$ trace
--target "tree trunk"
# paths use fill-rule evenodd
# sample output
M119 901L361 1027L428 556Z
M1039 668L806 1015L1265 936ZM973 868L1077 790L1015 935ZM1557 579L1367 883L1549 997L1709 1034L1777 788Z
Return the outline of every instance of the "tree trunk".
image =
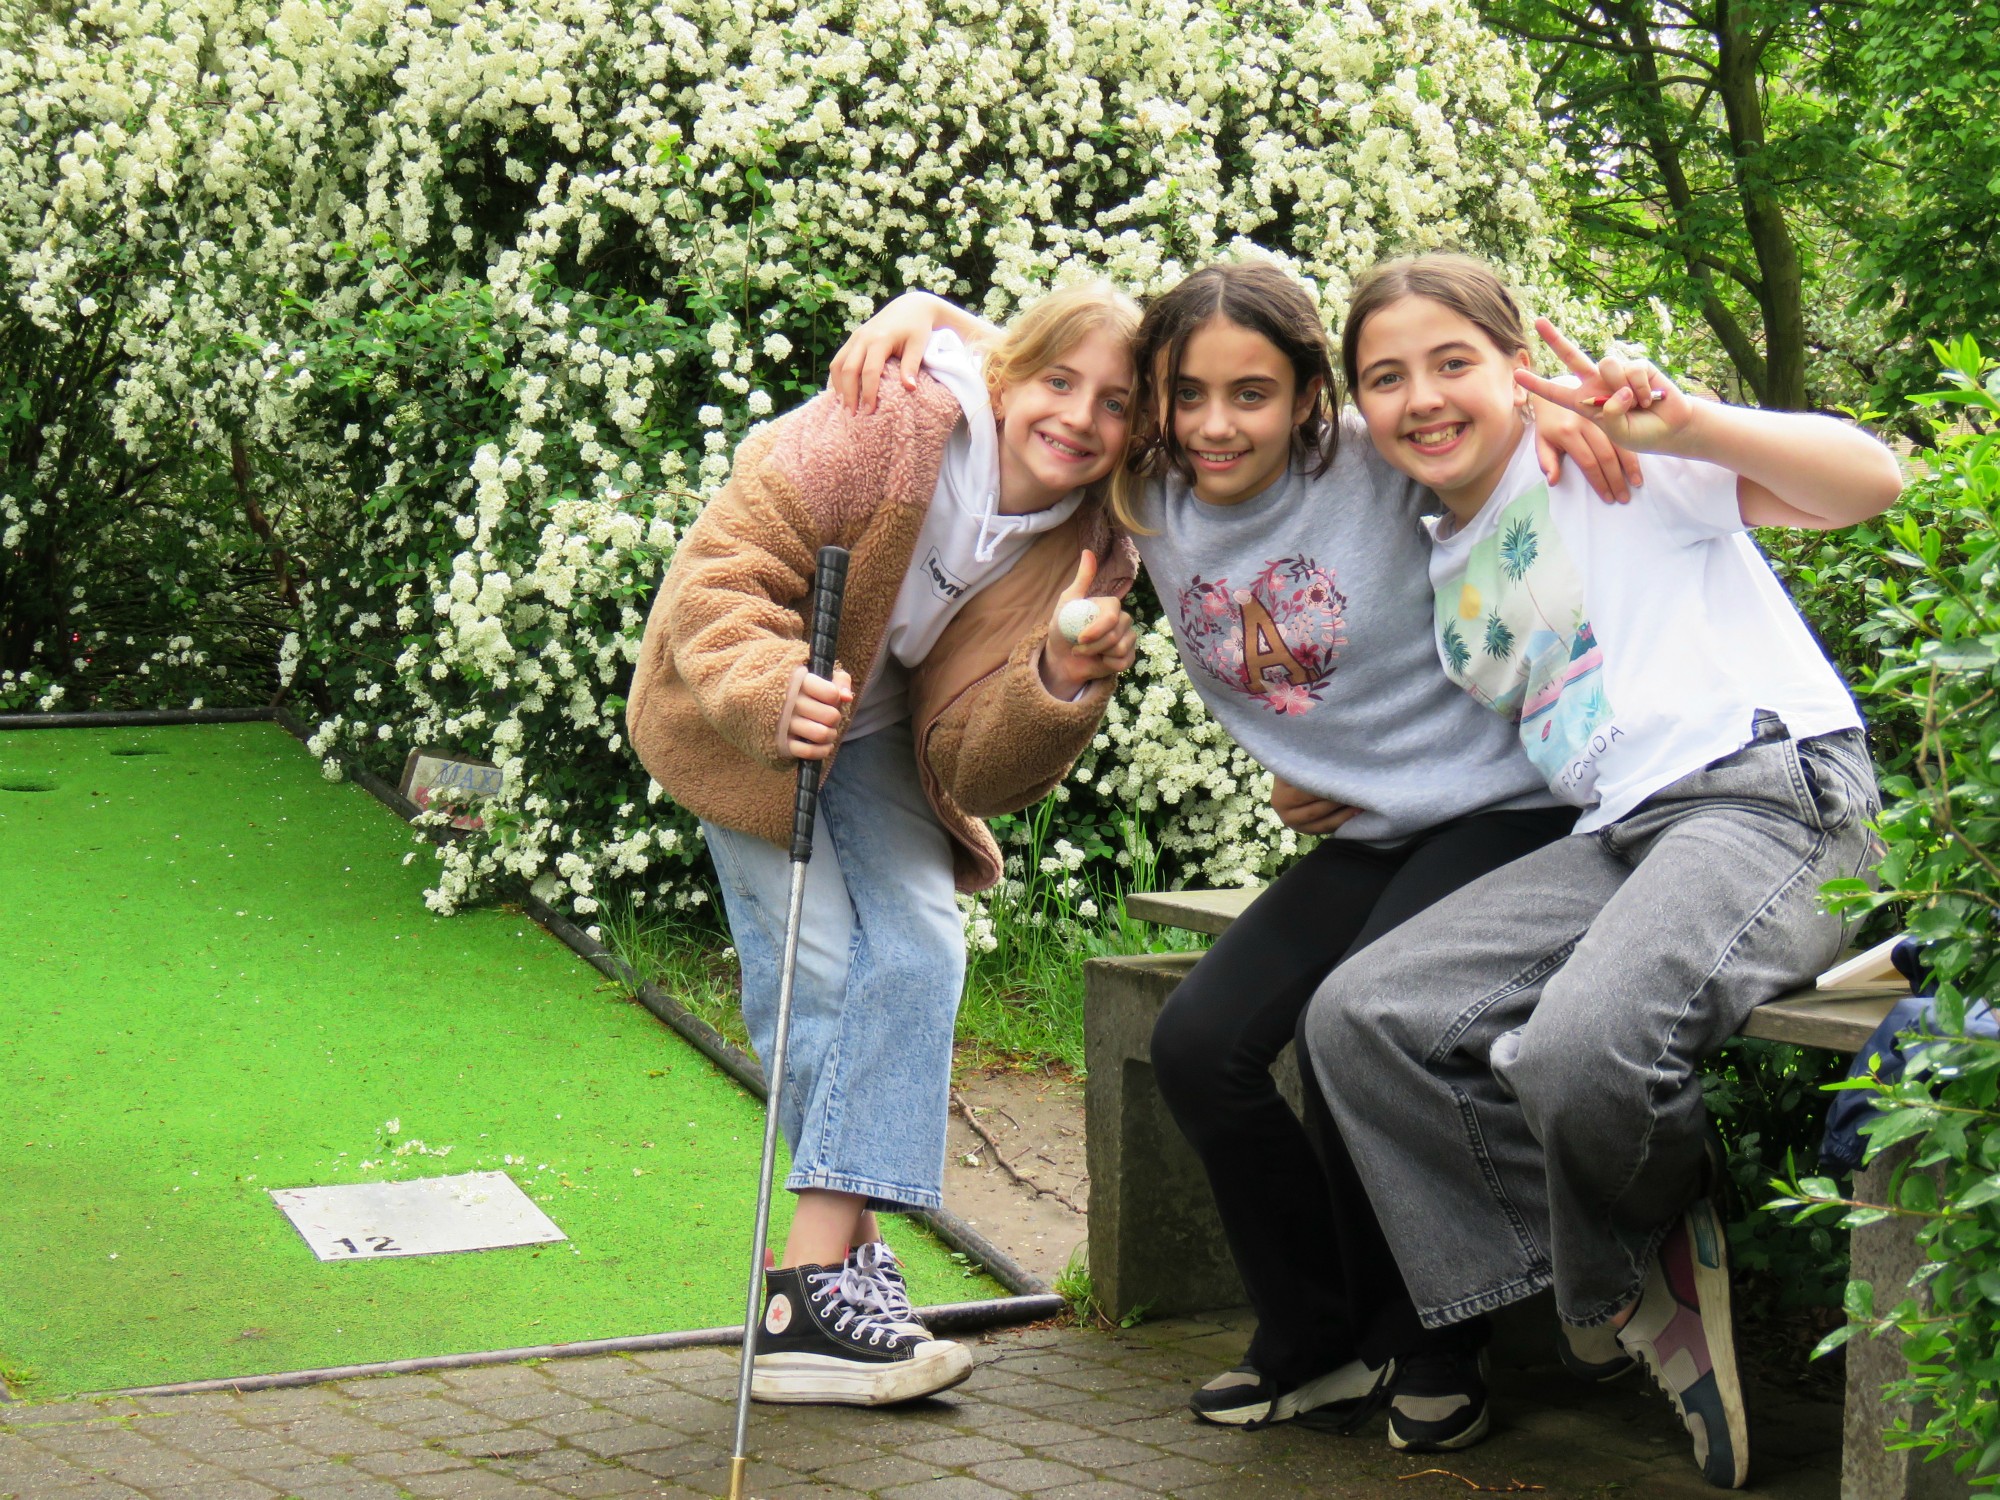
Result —
M1700 244L1691 222L1695 212L1695 195L1682 161L1674 122L1668 118L1649 6L1628 3L1611 12L1624 28L1635 78L1641 82L1652 105L1646 110L1644 148L1656 165L1676 227L1684 244L1692 247ZM1767 405L1770 382L1767 358L1716 288L1711 270L1700 262L1697 251L1690 247L1681 253L1692 279L1700 285L1702 314L1756 404Z
M1745 224L1760 269L1758 299L1764 323L1765 382L1757 401L1766 408L1797 410L1806 404L1805 377L1806 336L1803 309L1803 275L1797 248L1765 160L1765 124L1759 91L1761 56L1765 41L1753 28L1755 16L1747 15L1730 0L1717 0L1716 35L1718 44L1717 93L1723 106L1735 160L1734 173Z
M300 608L300 601L290 575L289 554L256 500L252 483L249 453L239 434L230 435L230 471L239 502L247 521L270 555L276 590L287 607L295 612Z

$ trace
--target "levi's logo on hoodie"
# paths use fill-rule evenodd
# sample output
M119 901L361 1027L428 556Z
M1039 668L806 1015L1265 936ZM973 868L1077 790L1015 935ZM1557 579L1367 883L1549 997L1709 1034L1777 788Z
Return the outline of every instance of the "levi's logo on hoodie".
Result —
M965 592L966 584L943 566L937 548L933 545L925 561L925 574L933 591L939 598L949 602L958 600Z

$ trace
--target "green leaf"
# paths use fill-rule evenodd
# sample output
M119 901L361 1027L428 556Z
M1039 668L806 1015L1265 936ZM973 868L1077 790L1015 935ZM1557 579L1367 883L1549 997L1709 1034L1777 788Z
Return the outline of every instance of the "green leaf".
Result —
M1989 642L1982 640L1956 643L1950 647L1927 642L1920 652L1920 660L1923 665L1950 670L1984 670L2000 662L2000 655Z
M1936 1120L1935 1110L1919 1107L1883 1112L1861 1126L1868 1143L1867 1150L1871 1157L1893 1144L1925 1134Z
M1963 1194L1956 1197L1954 1205L1957 1209L1966 1210L1978 1207L2000 1198L2000 1173L1985 1178Z

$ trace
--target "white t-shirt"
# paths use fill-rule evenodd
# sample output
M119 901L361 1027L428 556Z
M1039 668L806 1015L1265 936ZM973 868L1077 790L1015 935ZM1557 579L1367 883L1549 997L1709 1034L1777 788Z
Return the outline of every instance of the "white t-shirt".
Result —
M846 738L852 740L902 721L908 714L908 670L921 664L954 615L970 597L1006 573L1028 549L1035 535L1066 522L1081 503L1082 491L1071 492L1046 510L1016 515L998 513L1000 478L997 429L979 361L950 329L934 332L923 359L924 370L951 390L967 416L950 436L928 511L885 631L877 667L855 710Z
M1798 740L1861 725L1853 700L1745 530L1734 473L1709 463L1648 454L1644 482L1627 505L1605 505L1571 464L1552 487L1540 472L1532 431L1524 437L1490 500L1469 523L1448 532L1449 517L1434 522L1430 567L1438 652L1451 679L1518 727L1522 744L1557 796L1584 809L1578 833L1615 823L1657 790L1748 743L1755 709L1774 710Z

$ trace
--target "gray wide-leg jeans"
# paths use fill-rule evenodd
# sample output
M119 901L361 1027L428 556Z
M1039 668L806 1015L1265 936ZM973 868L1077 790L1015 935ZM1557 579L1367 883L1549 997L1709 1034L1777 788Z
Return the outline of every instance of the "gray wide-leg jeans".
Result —
M1776 715L1758 712L1750 745L1666 787L1613 826L1560 840L1466 886L1342 965L1316 992L1305 1026L1313 1063L1426 1327L1444 1326L1555 1286L1559 1315L1575 1325L1599 1324L1638 1294L1653 1249L1701 1185L1704 1113L1696 1064L1735 1033L1755 1005L1810 980L1838 955L1844 928L1817 895L1823 881L1865 875L1880 851L1868 822L1879 809L1874 773L1860 730L1793 741Z

